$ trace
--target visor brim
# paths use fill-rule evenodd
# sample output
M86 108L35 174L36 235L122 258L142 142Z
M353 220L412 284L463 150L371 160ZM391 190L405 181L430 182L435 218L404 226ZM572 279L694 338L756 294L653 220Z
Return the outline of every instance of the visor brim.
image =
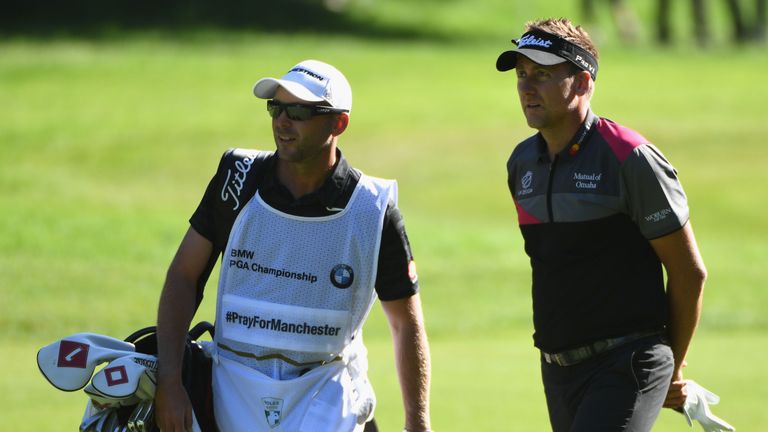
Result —
M256 97L263 99L272 99L277 91L278 87L282 87L291 94L303 101L312 102L317 102L326 101L322 98L319 98L308 89L302 85L292 81L276 79L277 78L263 78L256 83L253 88L253 92Z
M524 48L503 52L498 58L496 64L497 70L503 72L516 68L517 58L518 54L523 55L535 63L546 66L559 64L567 61L567 59L554 54L538 50Z

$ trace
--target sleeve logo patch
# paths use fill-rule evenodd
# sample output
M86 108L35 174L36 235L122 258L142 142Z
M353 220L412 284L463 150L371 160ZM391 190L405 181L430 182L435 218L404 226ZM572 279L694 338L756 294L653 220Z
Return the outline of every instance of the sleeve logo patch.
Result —
M660 221L665 219L672 213L671 209L668 208L654 213L645 217L645 220L649 222L660 222Z
M415 261L411 260L409 263L408 268L408 276L412 283L417 283L418 279L417 269Z

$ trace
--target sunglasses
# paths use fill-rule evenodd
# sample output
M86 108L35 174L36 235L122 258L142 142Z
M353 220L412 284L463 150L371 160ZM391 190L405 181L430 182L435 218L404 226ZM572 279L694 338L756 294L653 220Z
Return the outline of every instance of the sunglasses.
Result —
M323 115L347 112L350 110L325 106L300 104L298 103L287 104L272 100L267 100L267 110L272 119L278 118L283 111L285 111L287 116L290 120L306 121L317 115Z

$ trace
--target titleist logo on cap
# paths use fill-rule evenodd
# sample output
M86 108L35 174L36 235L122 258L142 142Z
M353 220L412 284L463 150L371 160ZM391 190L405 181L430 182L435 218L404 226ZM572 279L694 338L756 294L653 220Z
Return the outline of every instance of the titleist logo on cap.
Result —
M531 45L545 47L543 48L548 48L552 45L552 41L539 38L533 35L528 35L523 37L519 40L517 44L518 48L522 48L522 47Z

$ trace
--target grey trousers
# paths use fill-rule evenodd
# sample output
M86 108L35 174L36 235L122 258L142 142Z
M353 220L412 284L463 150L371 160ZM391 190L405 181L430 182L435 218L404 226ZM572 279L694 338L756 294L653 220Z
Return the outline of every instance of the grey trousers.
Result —
M542 359L541 369L551 426L554 432L645 432L650 431L661 409L671 381L674 365L671 349L662 336L651 336L614 349L578 364L565 367L547 363Z

